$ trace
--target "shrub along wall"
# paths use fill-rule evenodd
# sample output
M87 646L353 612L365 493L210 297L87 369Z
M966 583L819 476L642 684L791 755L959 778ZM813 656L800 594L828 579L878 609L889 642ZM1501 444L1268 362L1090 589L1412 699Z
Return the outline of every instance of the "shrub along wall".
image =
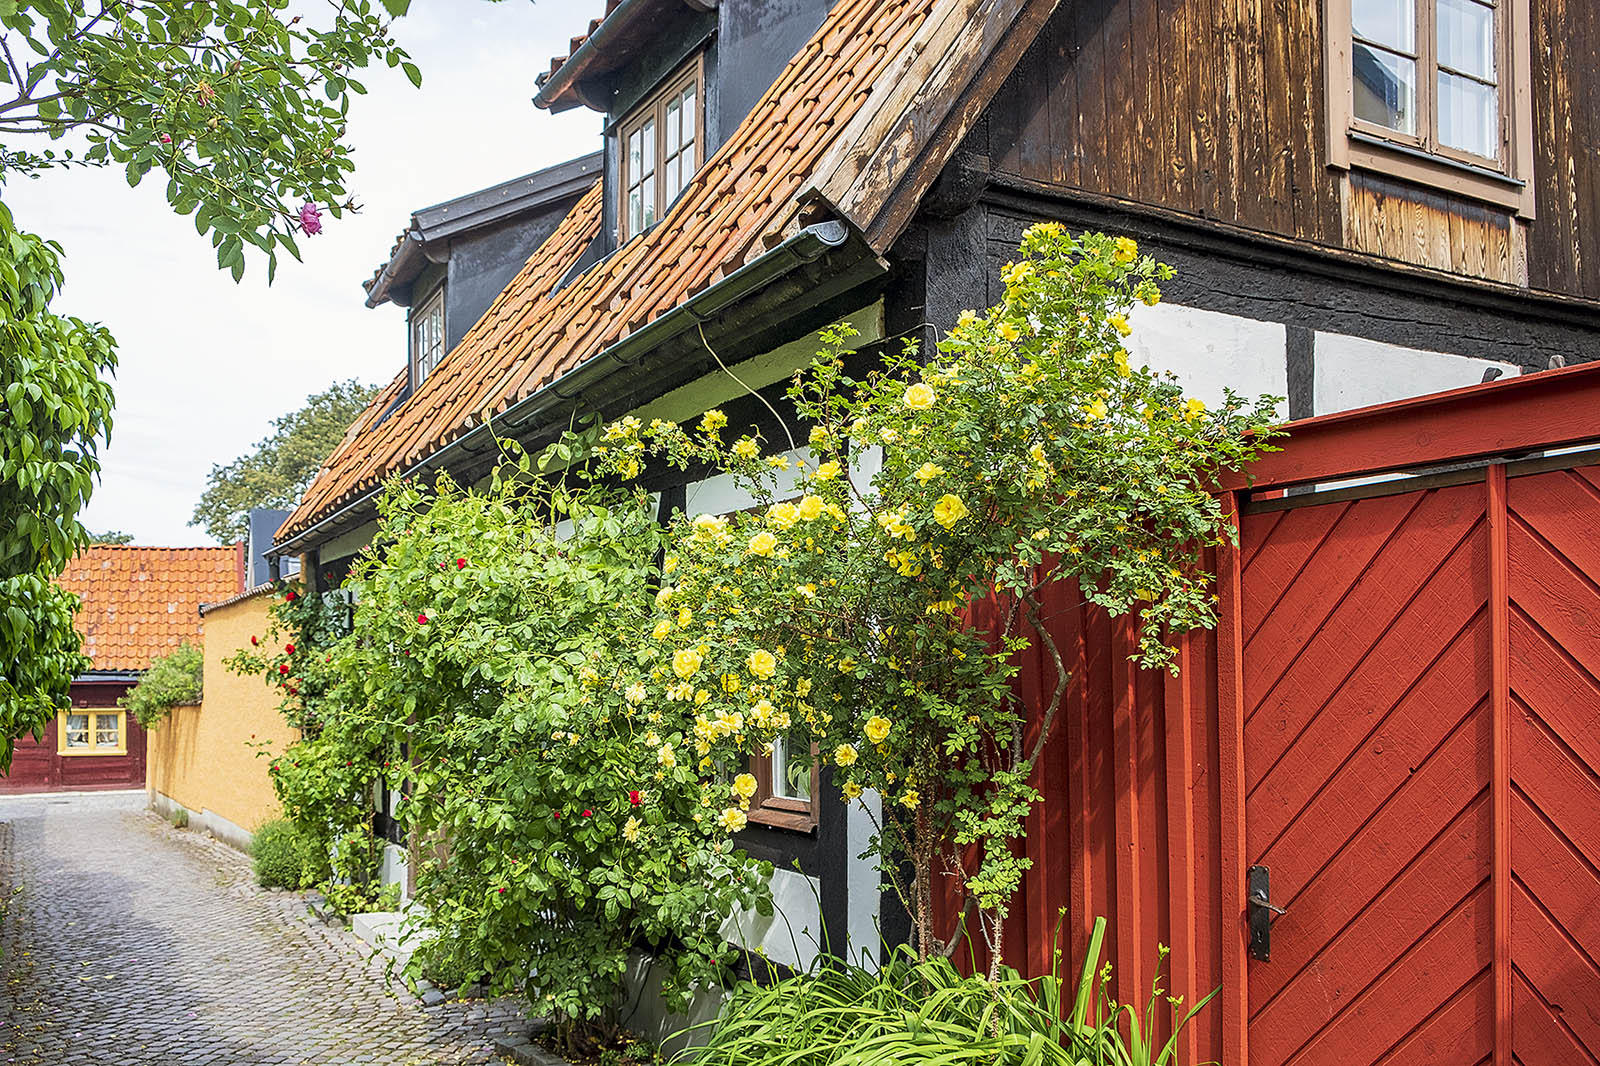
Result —
M263 591L212 609L205 613L204 696L201 705L176 707L149 735L147 785L151 806L165 814L179 806L189 810L191 828L207 828L234 846L245 847L254 828L280 813L268 773L267 758L255 756L262 745L276 754L300 735L286 724L278 709L278 694L258 675L241 677L226 670L222 662L266 631L270 595Z

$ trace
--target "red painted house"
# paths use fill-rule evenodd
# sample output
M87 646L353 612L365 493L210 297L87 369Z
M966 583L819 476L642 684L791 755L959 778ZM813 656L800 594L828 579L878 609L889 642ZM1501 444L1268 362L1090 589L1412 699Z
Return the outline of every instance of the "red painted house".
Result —
M70 710L60 712L41 740L25 737L17 742L11 773L0 780L0 793L143 787L145 775L145 733L117 703L155 656L165 654L186 640L198 642L203 634L199 605L229 598L244 589L244 546L171 548L103 545L93 545L74 559L57 581L83 600L76 622L93 667L72 683Z

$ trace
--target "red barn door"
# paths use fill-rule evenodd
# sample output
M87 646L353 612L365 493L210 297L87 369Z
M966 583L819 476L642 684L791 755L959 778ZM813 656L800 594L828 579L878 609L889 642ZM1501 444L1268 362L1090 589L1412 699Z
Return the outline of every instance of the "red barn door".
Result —
M1426 488L1330 500L1326 495L1261 502L1243 518L1240 562L1245 860L1270 880L1270 903L1287 909L1271 931L1270 959L1248 962L1248 1061L1257 1066L1363 1066L1593 1063L1600 1054L1600 678L1600 476L1595 468L1524 473L1494 465L1485 473L1449 475Z

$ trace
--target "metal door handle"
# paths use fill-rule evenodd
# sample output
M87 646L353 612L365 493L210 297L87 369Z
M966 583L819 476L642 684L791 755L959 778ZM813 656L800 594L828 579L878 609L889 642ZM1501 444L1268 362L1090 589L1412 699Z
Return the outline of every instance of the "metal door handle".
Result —
M1268 867L1260 865L1250 866L1247 872L1247 922L1250 934L1249 952L1251 957L1259 961L1270 961L1272 927L1276 920L1287 913L1286 909L1272 904L1270 894L1270 872Z

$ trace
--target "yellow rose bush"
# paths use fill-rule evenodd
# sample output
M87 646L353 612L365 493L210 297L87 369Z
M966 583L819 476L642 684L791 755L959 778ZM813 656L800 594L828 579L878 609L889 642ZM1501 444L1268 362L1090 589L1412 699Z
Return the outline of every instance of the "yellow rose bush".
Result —
M1141 665L1171 668L1173 636L1215 623L1211 580L1201 561L1229 530L1209 489L1222 470L1243 465L1264 446L1277 399L1228 396L1213 408L1185 396L1179 382L1133 364L1123 344L1133 304L1154 304L1170 269L1139 253L1133 241L1041 225L1028 230L998 306L965 314L925 362L914 344L861 372L846 354L847 326L827 332L827 347L790 388L808 454L796 463L750 427L730 427L720 411L694 424L619 422L608 428L599 459L607 473L628 480L637 466L711 467L734 476L756 506L730 515L679 515L668 531L671 596L644 625L654 662L649 699L670 705L693 701L695 768L712 774L730 749L757 753L784 735L792 751L821 750L830 783L852 799L874 790L881 798L880 864L913 918L917 949L926 957L952 946L960 930L933 928L933 878L952 874L977 912L996 959L1006 912L1027 864L1013 849L1038 794L1029 781L1070 679L1042 615L1042 595L1052 585L1072 581L1088 601L1137 622ZM1051 665L1036 737L1023 740L1025 712L1014 687L1016 653L1034 644ZM902 884L896 855L910 858L911 880Z

